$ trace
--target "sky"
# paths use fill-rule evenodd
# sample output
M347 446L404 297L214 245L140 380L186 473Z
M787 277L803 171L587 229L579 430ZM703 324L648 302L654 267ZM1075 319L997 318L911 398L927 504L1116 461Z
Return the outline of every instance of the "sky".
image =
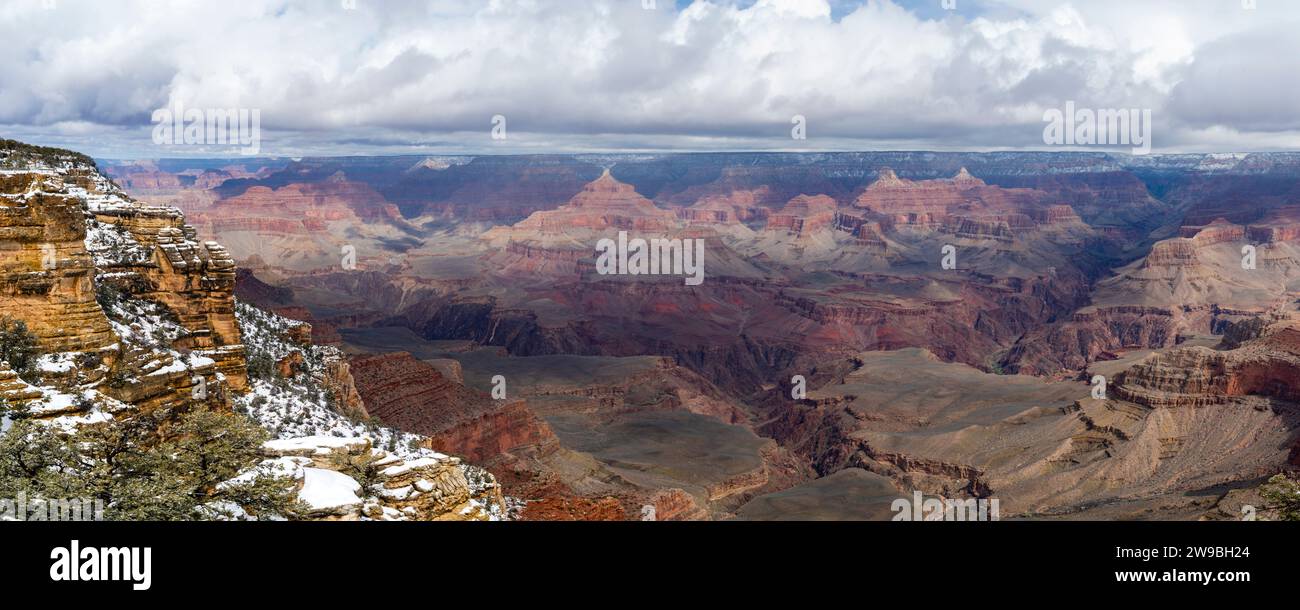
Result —
M221 109L257 111L259 155L458 154L753 150L1054 150L1044 141L1045 113L1066 108L1150 110L1152 150L1159 152L1234 152L1300 149L1300 3L1293 0L69 0L4 0L0 10L0 137L71 148L103 158L238 156L238 146L202 139L191 143L157 134L158 109L182 107L207 118Z

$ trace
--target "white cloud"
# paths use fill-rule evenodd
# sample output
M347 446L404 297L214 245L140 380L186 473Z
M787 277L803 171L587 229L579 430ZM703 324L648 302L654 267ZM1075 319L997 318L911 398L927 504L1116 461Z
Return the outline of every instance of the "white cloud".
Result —
M440 0L420 2L357 0L357 10L344 10L337 0L58 0L56 10L42 10L40 0L19 0L0 7L0 36L9 55L0 66L0 123L8 133L54 138L95 131L107 139L98 146L149 153L149 113L177 98L190 107L249 107L262 109L263 150L303 153L337 148L344 142L388 148L408 141L471 151L598 147L797 148L788 138L790 116L808 116L808 148L909 146L925 148L1041 146L1042 111L1072 100L1083 106L1153 108L1156 121L1156 148L1289 147L1300 124L1294 74L1300 71L1296 32L1300 3L1260 2L1258 10L1246 11L1236 1L1092 0L1059 3L1025 0L957 0L964 10L954 14L873 0L853 9L819 0L700 1L679 12L670 0L658 0L658 10L643 10L640 0ZM495 144L487 137L492 115L507 115L512 141Z

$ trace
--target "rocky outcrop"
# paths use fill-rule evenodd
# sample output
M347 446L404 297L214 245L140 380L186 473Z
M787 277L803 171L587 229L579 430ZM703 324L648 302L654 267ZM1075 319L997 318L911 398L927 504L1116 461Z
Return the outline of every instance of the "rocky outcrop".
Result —
M854 205L889 218L898 224L909 225L936 225L942 222L949 209L965 202L967 198L962 191L974 185L966 183L958 184L954 181L929 181L915 182L899 178L893 170L887 168L880 171L876 180L855 200Z
M837 212L833 221L833 225L836 230L847 232L854 237L859 245L867 247L869 251L883 253L888 247L884 237L885 232L890 225L886 219L874 220L864 215L843 211Z
M85 177L93 168L74 168L58 171L52 167L24 164L0 174L0 309L7 315L20 315L37 338L42 350L50 352L91 352L104 350L116 342L107 319L96 301L94 261L86 248L86 191L83 186Z
M824 195L812 196L802 195L793 199L781 210L769 215L765 230L783 232L798 237L818 232L829 228L834 222L837 205L834 199Z
M1207 246L1219 243L1239 241L1246 238L1246 227L1230 223L1221 217L1208 225L1200 226L1182 226L1179 230L1179 237L1196 239L1194 243Z
M235 265L228 253L216 242L196 242L196 235L171 208L127 207L100 207L94 217L105 227L122 228L146 248L152 246L155 255L148 261L120 260L103 265L104 282L131 296L163 304L187 333L171 347L196 351L217 361L217 367L226 377L232 389L242 391L247 389L246 365L239 331L234 314Z
M724 195L720 194L704 196L688 207L679 208L676 213L678 217L689 222L708 224L734 224L763 219L769 217L771 210L761 203L771 197L770 188L762 187L761 189L748 191L735 191Z
M317 319L307 308L299 306L289 306L285 307L266 307L277 314L293 320L297 320L306 323L305 328L308 333L306 340L317 345L342 345L342 339L337 327L328 322Z
M371 417L366 405L357 388L355 380L352 374L350 362L338 352L331 352L323 361L324 374L322 384L325 388L334 398L341 412L357 418L367 418Z
M625 521L631 519L628 510L618 498L612 497L591 498L565 495L537 499L528 503L521 513L521 520L528 521Z
M649 200L638 194L633 186L617 181L607 170L601 177L587 185L565 205L553 211L537 212L515 225L515 229L536 231L542 233L564 233L577 229L647 231L664 231L676 225L675 215L670 211L659 209Z
M1292 402L1300 402L1300 326L1293 322L1282 322L1269 329L1264 337L1249 341L1231 351L1218 351L1203 347L1180 348L1149 357L1125 371L1117 380L1116 393L1123 399L1153 408L1198 407L1228 403L1239 397L1256 396L1269 397Z
M476 417L463 419L440 431L430 435L429 447L435 450L463 455L471 462L489 464L522 447L541 453L552 450L558 441L547 424L535 415L523 400L507 401L497 408L480 414Z
M1084 228L1083 223L1068 204L1053 201L1048 193L1029 189L1008 189L990 185L971 175L964 167L951 179L911 181L900 178L891 169L882 169L876 180L865 189L852 204L861 210L856 214L850 214L836 224L847 230L857 230L870 218L891 229L898 227L938 230L966 239L1011 242L1017 234L1044 228Z
M1114 276L1098 282L1091 293L1092 304L1046 328L1036 329L1021 339L1004 358L1004 368L1014 372L1046 374L1083 368L1100 353L1142 348L1163 348L1175 345L1180 336L1217 333L1224 323L1240 316L1255 316L1285 307L1291 296L1285 287L1300 277L1300 259L1293 244L1252 240L1252 236L1268 239L1271 235L1258 235L1255 226L1236 225L1220 218L1203 225L1184 225L1177 236L1155 242L1144 257L1118 269Z
M951 218L945 221L943 230L952 234L957 237L969 239L989 239L1006 242L1011 242L1015 238L1010 224L1007 220L964 218Z
M1172 239L1156 243L1144 262L1145 268L1170 267L1195 267L1199 265L1199 260L1196 253L1196 244L1190 239Z
M8 362L0 361L0 408L12 406L25 406L43 398L45 394L41 390L23 381L10 367Z
M279 437L264 445L265 462L235 479L270 473L291 478L312 519L452 520L505 518L505 500L491 474L419 445L421 438L357 423L368 416L347 363L336 348L311 345L311 326L236 304L233 294L237 275L231 257L217 242L200 242L178 209L132 201L81 155L0 141L0 283L6 315L12 312L32 329L40 355L28 380L0 362L0 401L52 426L112 425L118 414L128 411L179 413L201 405L224 410L237 409ZM256 518L250 506L211 507L216 518ZM250 379L245 336L266 364L258 379Z
M99 173L92 161L74 153L5 142L0 152L0 252L0 300L32 329L47 360L42 380L64 389L96 383L103 394L142 408L223 399L225 390L244 391L248 384L241 336L233 315L234 264L223 248L214 242L199 243L178 209L135 202ZM75 368L60 364L73 361L80 364Z
M1069 206L1087 224L1103 232L1113 233L1113 237L1126 241L1143 239L1150 230L1169 221L1174 206L1151 195L1147 186L1139 177L1128 171L1119 171L1115 168L1096 168L1092 171L1080 173L1037 171L1023 167L1000 172L995 184L1010 190L1027 190L1049 194L1061 204Z
M522 400L499 401L469 389L445 376L432 366L416 359L408 353L397 352L379 355L354 357L350 362L359 392L370 415L397 429L429 437L429 448L464 456L475 463L487 462L520 447L544 448L556 442L550 427L535 415Z
M674 212L656 207L654 203L637 193L633 186L617 181L607 170L600 178L588 184L566 204L553 210L540 211L511 226L498 226L482 234L479 240L505 252L499 259L508 273L559 275L576 274L589 268L596 255L596 243L603 238L616 238L620 231L628 231L635 238L673 237L682 230L683 224Z
M1214 312L1211 308L1189 310L1134 306L1118 306L1098 310L1076 313L1066 322L1032 330L1016 342L1003 358L1002 365L1005 370L1019 374L1050 375L1065 370L1081 370L1101 355L1131 349L1171 347L1176 344L1180 332L1192 328L1209 329Z
M262 450L270 459L264 463L273 470L296 481L299 496L309 509L309 516L319 520L346 521L358 519L444 521L487 520L499 515L505 503L499 486L489 478L466 469L458 458L434 453L405 457L373 447L367 439L342 439L335 437L305 437L267 442ZM365 488L355 477L355 472L340 472L350 464L363 464L368 476Z
M274 470L286 470L302 484L298 494L313 508L313 518L397 520L496 519L509 518L499 485L488 472L428 448L429 438L377 425L356 389L349 364L336 347L314 345L304 341L303 324L239 302L237 315L254 358L289 364L280 370L254 376L252 391L234 396L234 407L273 432L275 439L263 446Z
M292 183L276 188L265 186L252 186L238 195L222 199L202 214L198 220L212 224L210 228L218 234L234 225L249 228L253 224L269 230L274 226L266 223L273 220L283 223L282 228L296 232L323 230L328 223L348 219L375 221L393 217L397 212L379 193L365 184L347 180L340 172L319 182L307 183Z

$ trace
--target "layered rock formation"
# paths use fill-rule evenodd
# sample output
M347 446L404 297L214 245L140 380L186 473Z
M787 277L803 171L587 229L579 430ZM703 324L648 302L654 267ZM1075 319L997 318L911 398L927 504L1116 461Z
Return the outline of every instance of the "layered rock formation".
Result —
M797 237L802 237L830 228L835 218L837 205L832 198L823 195L814 197L804 196L796 197L778 212L770 214L764 230L771 231L782 231Z
M300 483L299 494L324 519L427 520L496 520L510 517L500 486L489 472L429 448L430 438L388 427L377 427L369 405L365 404L351 365L336 347L311 345L309 325L240 303L237 312L253 358L280 363L270 377L253 378L252 391L233 397L234 406L276 434L262 449L270 459L262 466L285 472ZM382 411L390 405L377 401L374 408Z
M884 477L888 484L843 507L820 507L838 514L884 514L891 500L917 491L946 498L999 498L1003 517L1138 518L1193 518L1207 507L1197 497L1223 493L1221 486L1248 484L1285 467L1289 456L1295 456L1295 431L1300 425L1300 410L1289 398L1275 395L1277 381L1295 373L1293 350L1258 346L1218 355L1200 348L1179 349L1152 357L1115 376L1107 398L1092 398L1088 384L983 374L912 350L864 354L839 366L829 366L807 381L812 390L803 402L773 396L773 417L764 429L808 457L823 475L859 469ZM1215 374L1230 369L1244 382L1217 382Z
M614 239L622 232L628 232L629 238L652 239L679 239L702 238L707 240L714 251L724 248L713 231L700 227L688 227L671 211L658 208L653 202L637 193L633 186L617 181L607 169L600 178L588 184L566 204L553 210L536 212L524 220L509 227L495 227L479 236L483 244L503 250L505 254L496 258L508 274L577 276L584 273L593 275L597 243L602 239Z
M91 160L75 153L0 140L0 299L6 317L16 318L30 329L39 357L23 379L0 363L0 394L7 429L11 408L57 429L115 425L115 418L129 412L182 413L198 406L243 411L278 437L263 448L271 459L262 466L295 479L300 498L310 506L312 518L433 519L498 519L506 516L505 502L492 476L448 456L418 447L421 438L359 424L367 414L346 363L336 349L311 345L309 326L249 308L239 309L233 295L237 275L230 255L216 241L199 242L179 209L136 202L100 174ZM363 489L345 472L347 459L363 459L382 468L371 489ZM261 379L251 379L247 339L267 366ZM240 506L211 507L214 518L251 518Z
M404 520L439 521L491 520L505 503L500 488L480 473L466 469L458 458L438 454L404 457L372 446L368 439L341 439L337 437L306 437L266 443L263 452L271 458L263 464L297 482L299 494L308 505L310 517L330 521L352 521L364 518L383 521ZM377 473L366 489L352 478L338 471L340 464L361 460Z
M476 463L486 462L520 447L531 446L543 449L555 441L553 431L531 412L522 400L496 401L484 394L467 389L460 383L445 376L431 365L415 359L410 353L396 352L381 355L354 357L350 362L358 389L370 414L393 428L429 437L429 447L436 450L462 455Z
M982 238L1010 241L1015 233L1033 230L1042 225L1082 225L1081 221L1068 204L1053 200L1049 193L1028 189L1007 189L988 185L963 168L951 179L916 181L901 179L892 170L883 169L876 181L866 188L852 204L890 227L921 227L941 230L959 237Z
M200 394L202 400L221 396L225 390L244 391L248 385L240 334L233 316L234 265L224 250L214 242L198 243L178 210L134 202L98 172L92 162L75 154L8 143L5 149L3 202L12 226L5 241L10 279L5 310L15 312L33 330L44 357L44 378L64 389L95 382L103 395L142 407L184 404ZM75 371L66 362L81 362Z
M1124 372L1117 380L1117 395L1123 399L1152 408L1197 407L1226 404L1250 396L1271 398L1292 402L1300 402L1300 324L1285 320L1266 330L1263 337L1249 341L1234 350L1220 351L1198 346L1174 349L1145 359ZM1262 409L1268 402L1256 402Z
M732 224L765 219L771 212L770 208L763 206L763 202L769 199L771 195L769 187L760 187L759 189L748 191L737 191L722 195L710 195L702 197L692 205L677 209L678 216L686 221L710 224Z
M1285 306L1291 296L1288 287L1300 279L1300 243L1275 239L1286 232L1234 224L1220 218L1203 225L1182 225L1178 236L1155 242L1144 257L1117 270L1116 276L1097 283L1089 304L1057 324L1036 330L1025 336L1005 357L1005 366L1010 371L1039 374L1081 368L1101 353L1146 348L1162 348L1174 345L1180 336L1213 333L1226 322L1244 316L1259 315Z
M1179 174L1189 160L1123 158L1091 153L850 153L807 155L627 155L454 159L310 159L260 179L227 181L215 191L223 201L306 201L340 173L399 205L409 226L386 214L325 219L326 228L229 225L233 252L251 252L265 237L283 244L259 261L271 286L246 279L247 293L354 352L405 350L414 356L373 357L371 378L352 370L386 420L425 430L443 453L481 458L511 494L529 500L525 518L637 518L648 505L666 519L766 514L789 502L854 500L808 480L810 466L872 499L887 493L1002 497L1007 513L1143 509L1224 483L1243 485L1286 462L1275 449L1293 446L1288 395L1275 387L1289 375L1289 358L1272 353L1252 369L1242 355L1203 347L1237 320L1289 310L1297 283L1293 173L1227 181ZM623 231L706 239L705 282L695 287L662 278L595 276L594 245ZM496 373L509 378L511 402L491 407L478 393ZM1113 380L1109 399L1092 401L1078 378L1098 370ZM790 401L787 381L805 375L816 392L811 401ZM304 234L318 241L319 260L291 260ZM357 245L358 271L339 267L338 248ZM1257 269L1242 269L1242 247L1257 248ZM790 492L741 511L746 502L793 486ZM534 443L540 421L557 440ZM355 192L364 209L374 194ZM1114 375L1136 363L1121 383Z
M323 231L329 222L350 219L376 221L386 218L400 218L394 206L366 184L349 181L341 172L320 182L304 184L294 183L278 188L255 186L236 196L220 200L195 220L205 223L205 228L217 234L233 229L290 227L290 223L299 223L297 231Z
M42 349L50 351L94 351L107 348L116 341L107 320L95 299L94 262L86 248L85 190L79 181L84 179L86 170L72 166L65 172L14 157L14 151L4 151L10 154L2 160L4 169L0 179L0 305L7 314L19 312L40 341ZM71 165L82 161L73 157L54 157L50 162Z
M235 264L226 250L214 241L197 242L195 232L174 209L143 206L97 206L92 210L99 230L124 232L137 242L132 247L153 248L155 255L145 262L130 256L111 261L112 248L97 247L97 254L105 254L101 270L101 282L131 296L159 303L173 315L185 333L172 347L193 351L216 360L218 369L224 374L232 389L242 392L248 388L240 335L234 315Z
M617 181L607 169L600 178L588 184L564 206L553 211L535 213L516 225L517 228L545 233L561 233L580 228L598 230L617 229L633 231L662 231L675 225L674 216L671 212L657 208L651 201L638 194L633 186Z

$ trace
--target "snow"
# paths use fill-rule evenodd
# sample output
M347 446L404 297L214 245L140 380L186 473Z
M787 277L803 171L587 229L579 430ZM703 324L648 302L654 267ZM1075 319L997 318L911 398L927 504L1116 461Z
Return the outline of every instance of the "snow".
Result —
M58 413L73 409L80 396L65 393L50 389L45 389L45 396L42 400L31 405L31 413L36 414Z
M335 401L324 389L328 363L343 356L336 348L325 346L299 346L282 339L289 330L302 324L236 301L236 314L249 360L261 357L277 362L292 352L300 352L304 359L304 371L292 379L251 379L249 394L233 397L236 409L248 415L281 440L305 437L334 437L342 439L368 439L376 449L383 449L402 458L435 457L442 455L419 447L422 437L352 419L339 412Z
M311 436L307 437L284 439L279 439L266 442L263 446L266 450L276 453L296 454L329 455L335 451L363 447L368 443L368 439L358 438L347 438L324 436Z
M59 374L71 372L75 367L70 355L66 353L58 353L44 355L38 358L36 366L41 373L54 374Z
M173 350L169 350L173 362L163 367L160 360L154 360L142 367L148 371L147 376L169 375L215 366L215 360L192 353L188 354L182 354Z
M92 218L87 220L87 231L85 241L86 249L93 257L95 266L102 270L114 267L150 264L153 259L153 249L142 246L124 227L106 223ZM99 278L133 275L133 273L100 273Z
M187 364L183 359L173 359L171 363L165 366L161 366L161 362L157 360L152 361L143 368L146 370L151 370L146 376L170 375L187 371Z
M381 488L376 490L378 494L386 498L400 501L407 500L415 491L413 487L408 485L403 487L390 489L386 488Z
M341 511L358 507L363 503L358 494L361 488L357 481L346 475L335 471L318 468L304 468L304 484L298 496L315 511Z
M431 456L418 458L409 460L402 464L384 469L381 474L388 477L397 477L416 469L439 465L450 459L449 456L435 453Z
M371 449L371 455L380 458L373 462L373 466L380 467L389 466L399 462L402 460L398 456L378 449Z

